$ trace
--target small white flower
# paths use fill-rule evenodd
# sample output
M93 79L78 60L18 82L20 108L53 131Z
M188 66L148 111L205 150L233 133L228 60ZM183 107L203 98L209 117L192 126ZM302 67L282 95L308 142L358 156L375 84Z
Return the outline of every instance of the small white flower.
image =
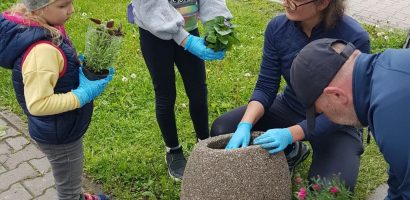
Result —
M389 38L387 35L383 38L386 40L390 39Z
M133 73L129 76L133 79L135 79L137 77L135 73Z
M378 28L381 26L378 24L376 24L375 27Z
M84 12L80 15L83 17L86 17L87 15L88 14Z
M378 32L377 35L379 37L385 35L385 33L383 32Z
M246 77L250 77L252 75L249 73L245 73L244 76Z
M127 82L128 80L128 78L124 76L122 76L122 80L123 82Z
M184 108L186 108L188 106L184 103L183 103L180 105Z

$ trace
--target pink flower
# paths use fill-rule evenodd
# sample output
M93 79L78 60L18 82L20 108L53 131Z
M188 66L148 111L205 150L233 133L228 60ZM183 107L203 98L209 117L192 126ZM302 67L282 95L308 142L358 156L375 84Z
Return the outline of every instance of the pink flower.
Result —
M335 186L332 186L329 190L329 192L335 195L339 192L339 188Z
M319 184L316 183L312 185L313 190L315 191L319 191L321 188Z
M295 180L295 184L299 185L300 184L301 184L303 180L302 179L300 176L296 176Z
M298 200L304 200L306 197L307 193L306 189L302 187L303 188L300 188L299 192L296 193L297 195Z

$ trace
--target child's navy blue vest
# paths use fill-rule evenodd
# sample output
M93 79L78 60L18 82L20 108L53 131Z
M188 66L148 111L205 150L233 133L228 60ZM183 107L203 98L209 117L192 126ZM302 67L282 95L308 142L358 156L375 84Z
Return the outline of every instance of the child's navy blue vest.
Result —
M59 114L44 116L34 116L30 114L26 106L24 94L24 87L22 77L21 65L23 61L25 53L33 44L40 42L50 43L50 37L48 33L44 28L40 27L23 25L6 19L0 14L0 66L7 67L12 67L12 76L13 84L17 100L28 118L29 133L34 140L41 143L52 144L64 144L72 142L81 138L85 133L90 123L93 110L92 102L85 105L81 108ZM80 64L77 57L75 50L71 45L68 39L64 38L62 44L57 47L62 51L65 58L65 69L61 74L54 89L54 93L66 93L78 87L79 83L79 68Z

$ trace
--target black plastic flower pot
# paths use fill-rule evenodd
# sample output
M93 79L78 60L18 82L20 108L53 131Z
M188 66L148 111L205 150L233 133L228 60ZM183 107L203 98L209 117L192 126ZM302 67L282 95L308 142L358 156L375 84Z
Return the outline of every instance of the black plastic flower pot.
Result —
M85 67L83 67L83 72L86 78L89 80L93 81L102 79L106 78L109 74L109 70L105 69L101 71L97 72L91 71L93 70L88 69Z

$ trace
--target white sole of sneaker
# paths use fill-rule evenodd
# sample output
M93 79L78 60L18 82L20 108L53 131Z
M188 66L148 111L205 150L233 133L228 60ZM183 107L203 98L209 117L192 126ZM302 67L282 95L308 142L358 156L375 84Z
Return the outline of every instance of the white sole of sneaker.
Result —
M168 167L166 156L166 154L164 158L166 159L164 159L167 166L167 170L170 178L177 182L181 182L183 180L172 175Z

